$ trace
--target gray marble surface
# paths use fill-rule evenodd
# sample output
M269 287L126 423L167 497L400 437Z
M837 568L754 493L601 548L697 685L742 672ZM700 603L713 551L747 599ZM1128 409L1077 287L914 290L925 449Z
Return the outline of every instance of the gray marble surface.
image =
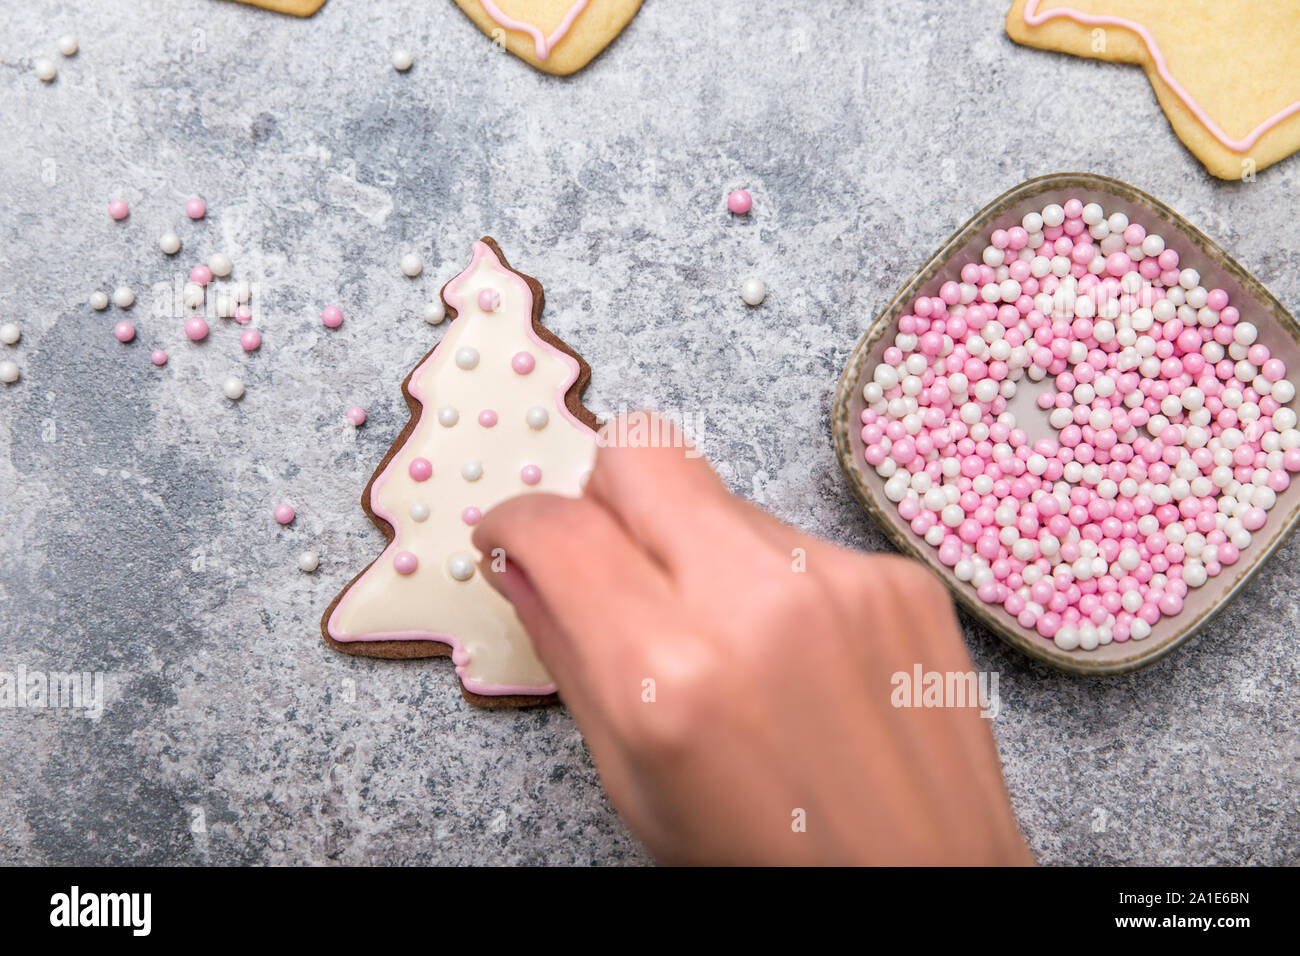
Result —
M1006 2L649 0L622 37L582 74L557 80L495 50L450 0L333 0L306 22L219 0L41 2L0 7L0 319L21 323L20 383L0 389L0 668L104 671L106 701L99 720L29 708L0 711L0 861L43 863L645 863L649 857L607 804L578 731L564 709L486 713L463 702L448 662L380 663L340 656L322 645L316 625L324 604L383 543L358 506L359 490L406 418L398 383L440 334L419 313L484 232L547 288L548 324L592 362L591 406L601 412L648 404L703 417L702 442L734 489L800 527L867 550L887 547L842 482L827 435L831 389L850 348L894 289L967 217L1006 188L1041 173L1078 168L1118 176L1166 200L1226 246L1292 310L1300 310L1299 164L1293 157L1244 185L1212 181L1173 136L1141 71L1018 48L1001 31ZM1049 863L1300 863L1297 543L1275 556L1229 611L1192 645L1136 676L1086 681L1035 666L969 623L966 635L978 668L1000 672L1004 711L994 725L1016 812L1038 858ZM199 347L154 310L188 266L220 250L254 286L265 347L245 356L227 320ZM121 284L135 288L138 341L125 348L112 338L118 311L91 312L88 295ZM722 208L727 189L751 189L756 212L736 222ZM759 274L771 291L759 310L741 304L739 280ZM322 304L340 303L349 320L332 334L316 318ZM158 253L157 236L175 227L186 246L173 261ZM219 389L227 374L244 378L248 396L232 407ZM396 264L411 249L424 257L425 275L409 281ZM269 515L281 499L297 505L298 521L280 530ZM190 224L181 207L195 193L208 200L209 218ZM412 49L416 67L400 75L387 62L394 45ZM37 55L55 59L60 76L47 86L32 73ZM347 405L365 405L371 421L357 433L342 421ZM323 555L314 576L295 567L304 547ZM134 211L119 225L104 210L119 195ZM64 60L54 46L68 32L82 51ZM159 345L173 356L160 370L147 357Z

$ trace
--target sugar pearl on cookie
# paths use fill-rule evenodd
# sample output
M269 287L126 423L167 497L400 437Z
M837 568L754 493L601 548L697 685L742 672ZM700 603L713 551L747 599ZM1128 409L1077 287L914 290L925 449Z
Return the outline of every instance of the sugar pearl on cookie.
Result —
M429 517L430 511L428 505L423 502L415 502L411 504L409 511L410 517L417 522L423 522Z
M487 428L493 428L498 422L498 415L493 409L485 409L480 411L477 418L480 426Z
M298 566L300 570L306 573L314 572L319 567L319 556L316 551L306 550L299 554L298 559Z
M479 307L484 312L494 312L499 308L501 300L500 295L495 289L484 289L479 292L477 299Z
M206 339L209 333L209 326L205 319L200 316L192 316L185 321L184 330L187 337L192 341L198 342Z
M34 63L34 70L38 78L45 83L51 83L57 76L57 68L54 62L47 58L38 58Z
M192 220L198 220L203 219L206 215L207 210L205 202L199 198L193 198L187 201L185 208L186 215Z
M15 323L10 322L0 325L0 343L7 345L14 345L21 339L21 331L19 326Z
M332 305L324 308L321 313L321 322L328 328L334 329L339 327L343 322L343 311L337 306Z
M749 277L742 282L741 291L741 296L744 302L751 306L758 306L763 302L766 296L766 287L763 281L755 277Z
M66 57L71 57L76 55L79 49L76 37L71 35L62 35L57 42L58 49L61 54Z
M130 214L129 206L124 200L118 199L110 201L108 208L109 214L112 219L119 221L126 219Z
M433 476L433 468L432 464L429 460L422 457L417 457L411 461L408 467L408 473L413 480L417 482L424 482Z
M474 562L468 555L455 554L448 561L448 573L457 581L467 581L473 576L475 568Z
M419 562L417 557L409 551L401 551L394 556L393 563L394 568L397 573L404 576L412 574L417 570Z
M481 463L477 461L467 461L462 466L460 470L464 480L472 482L480 479L483 474L483 467Z
M462 510L461 518L464 524L471 526L476 525L481 519L482 513L479 508L472 506L468 506Z
M222 386L222 391L226 398L232 401L237 401L242 398L245 393L245 387L243 382L239 378L231 376L225 379Z
M113 333L115 338L120 342L125 344L131 342L135 337L136 332L134 326L129 321L119 321L114 327Z
M89 302L91 308L97 311L103 311L109 306L110 302L109 296L105 293L97 290L90 295Z
M539 406L535 406L528 409L525 416L526 423L531 429L538 430L545 428L549 421L549 414L546 409Z
M228 277L231 273L233 269L233 262L228 256L222 253L215 253L208 259L208 266L212 274L217 277L222 278Z
M178 235L173 232L167 232L162 235L159 240L159 247L162 252L167 255L174 255L180 251L182 243Z
M113 302L119 309L129 309L134 305L135 299L134 293L129 287L123 286L116 289L113 294Z
M399 72L406 72L413 66L413 59L412 55L408 50L401 48L397 48L392 51L391 58L391 64L394 69Z
M295 509L290 505L285 503L276 506L273 513L274 519L281 525L286 525L292 522L296 515Z
M459 413L456 408L449 406L443 406L438 410L437 417L439 422L442 426L450 428L457 424L459 417Z
M262 343L262 338L259 332L254 329L248 329L241 333L240 340L240 344L242 349L249 352L258 350Z
M153 365L160 367L166 364L168 360L168 355L166 351L161 349L156 349L151 354L150 359Z
M729 211L736 215L744 215L750 212L752 208L752 196L745 190L739 189L731 192L728 197L727 204Z
M355 427L360 427L365 424L367 417L366 410L359 406L351 406L346 413L347 422Z
M475 368L479 361L479 354L477 350L471 347L461 347L455 354L455 362L458 367L464 370L471 370Z
M520 351L513 356L511 362L511 367L517 374L524 375L530 374L535 368L535 359L533 355L526 351Z
M421 259L416 253L408 253L403 255L400 261L401 270L407 277L414 278L419 276L423 270L423 264Z
M424 307L423 315L425 322L431 325L437 325L442 323L446 317L446 310L441 300L433 300Z
M9 360L0 361L0 382L7 384L11 384L16 383L19 379L21 374L20 369L16 362Z
M520 476L523 483L530 486L538 483L542 479L541 470L535 465L530 464L525 466L521 469Z

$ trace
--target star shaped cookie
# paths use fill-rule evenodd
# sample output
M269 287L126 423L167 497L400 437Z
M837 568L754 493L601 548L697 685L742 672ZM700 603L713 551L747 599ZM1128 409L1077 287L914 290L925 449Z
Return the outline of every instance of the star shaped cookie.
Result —
M1141 64L1177 136L1215 177L1244 180L1300 148L1300 0L1071 0L1067 3L1044 0L1014 0L1005 25L1010 38L1020 44L1116 62Z

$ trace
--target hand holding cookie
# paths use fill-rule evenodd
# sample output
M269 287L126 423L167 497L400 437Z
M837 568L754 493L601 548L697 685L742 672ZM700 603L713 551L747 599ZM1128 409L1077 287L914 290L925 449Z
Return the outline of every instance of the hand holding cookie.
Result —
M988 725L969 707L899 708L891 677L901 671L970 672L948 592L921 566L892 556L859 554L800 533L729 493L705 461L686 457L679 441L664 447L602 447L583 498L539 494L516 497L487 512L473 537L484 556L503 548L506 570L483 577L511 600L589 744L611 800L660 860L672 863L1030 863L1030 858L1012 817Z

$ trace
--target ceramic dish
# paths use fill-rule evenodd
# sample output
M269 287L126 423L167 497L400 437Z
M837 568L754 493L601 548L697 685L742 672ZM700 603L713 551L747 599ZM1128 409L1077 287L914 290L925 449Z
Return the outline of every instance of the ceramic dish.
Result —
M1126 183L1092 174L1062 173L1032 179L1003 194L959 229L890 300L852 352L837 388L832 417L833 440L841 466L855 495L902 552L927 564L946 584L967 611L1006 642L1034 658L1073 673L1091 675L1123 673L1148 665L1176 649L1220 612L1300 521L1300 480L1284 491L1238 562L1187 595L1182 613L1160 619L1146 639L1107 643L1091 651L1066 651L1021 625L999 605L985 604L938 559L937 550L918 538L884 495L884 481L864 460L860 415L865 405L862 389L896 329L897 321L919 295L934 296L943 282L958 279L961 263L978 260L992 230L1018 225L1025 214L1071 198L1099 203L1108 214L1119 212L1165 238L1168 246L1182 254L1182 264L1199 270L1205 288L1224 288L1244 319L1259 327L1259 340L1287 364L1289 378L1300 372L1300 327L1284 307L1225 251L1166 205ZM1033 400L1041 389L1027 379L1010 406L1031 441L1054 433Z

